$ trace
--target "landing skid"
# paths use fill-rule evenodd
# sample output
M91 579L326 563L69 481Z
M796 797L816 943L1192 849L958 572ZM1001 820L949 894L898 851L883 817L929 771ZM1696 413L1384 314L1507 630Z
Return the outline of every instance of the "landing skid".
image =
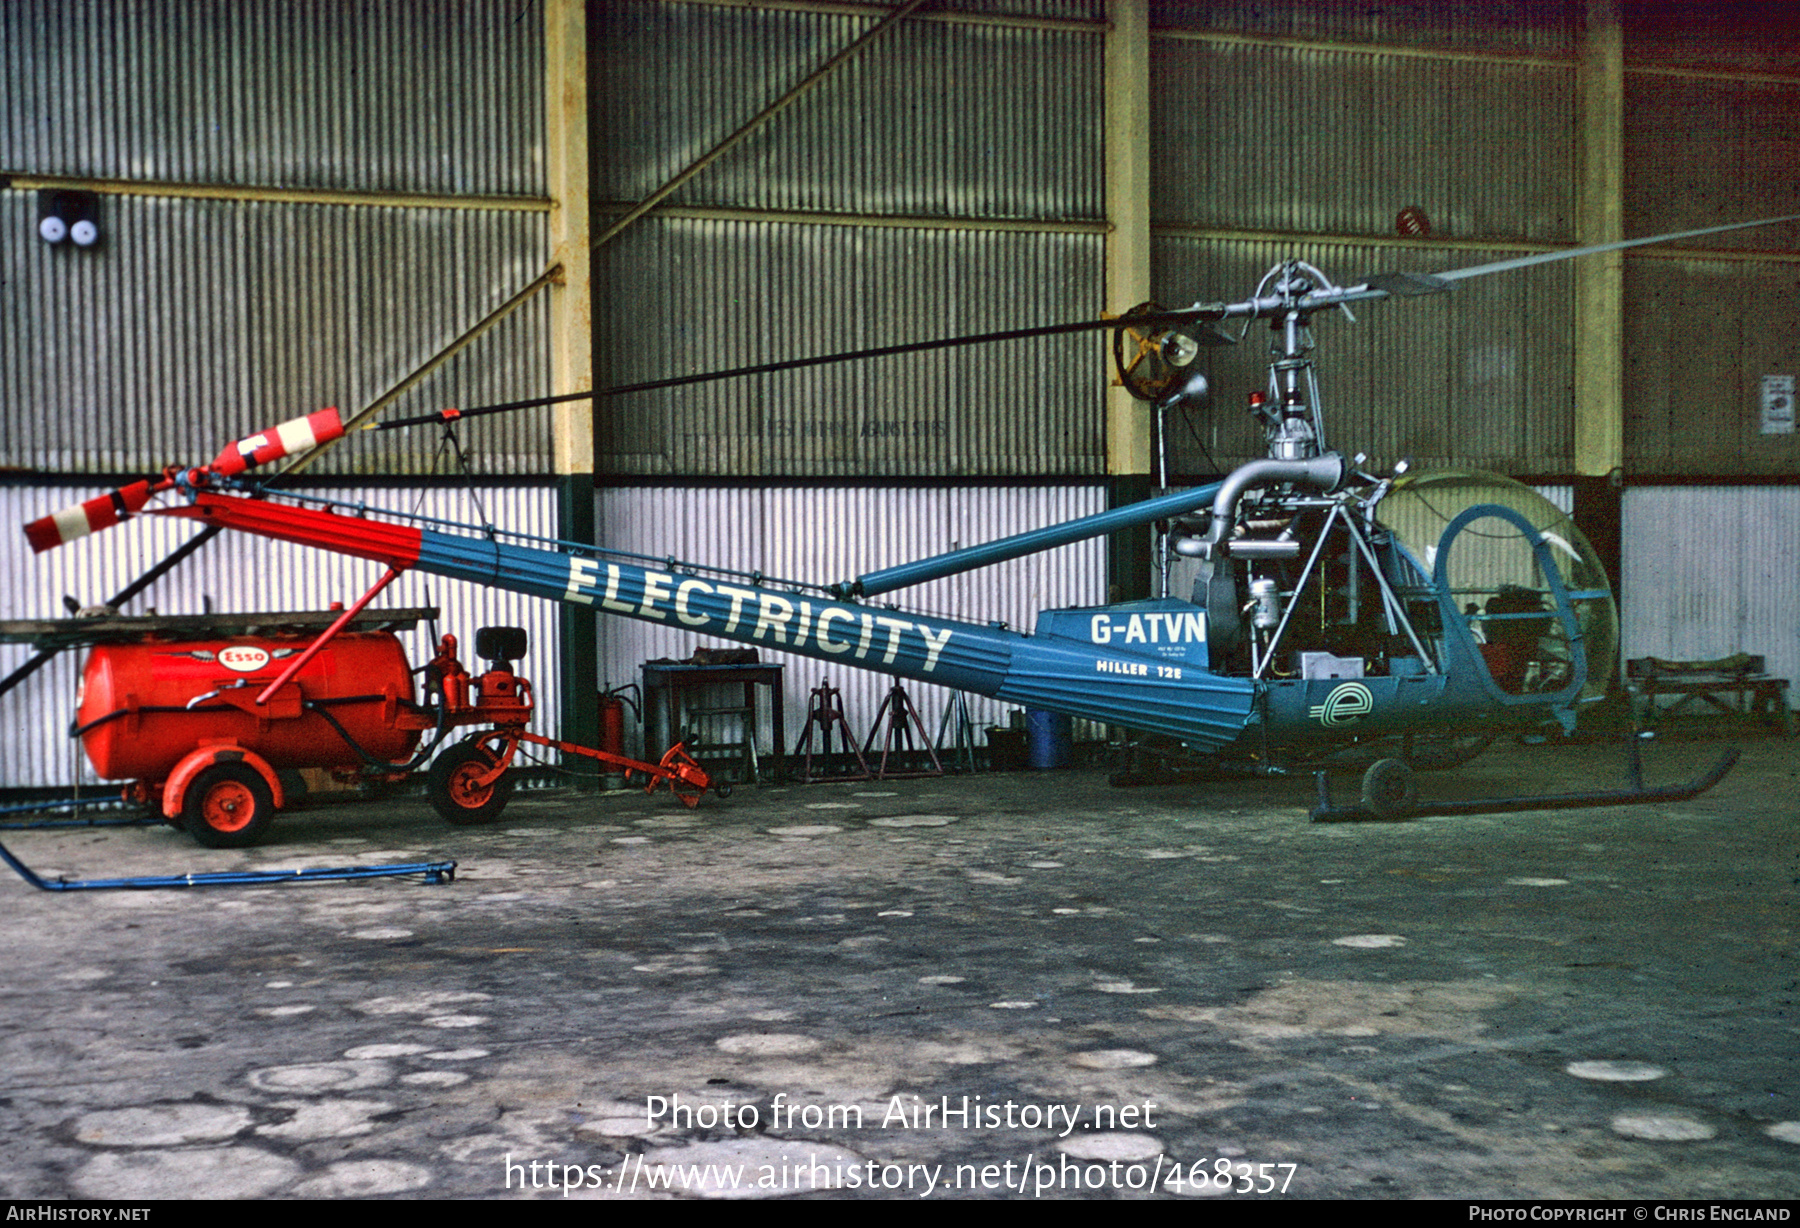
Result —
M1311 751L1291 747L1275 749L1269 759L1231 758L1214 754L1194 754L1179 747L1135 743L1123 753L1123 766L1108 777L1113 787L1145 787L1195 783L1210 780L1286 775L1319 763L1363 767L1375 762L1396 762L1419 773L1450 770L1472 761L1491 746L1498 735L1491 734L1426 736L1406 734Z
M1419 802L1411 768L1395 759L1380 760L1364 776L1360 803L1342 806L1332 804L1326 772L1315 772L1319 801L1309 814L1313 822L1376 821L1400 821L1414 817L1505 813L1532 810L1569 809L1689 800L1712 789L1735 766L1741 754L1737 747L1729 748L1709 770L1684 784L1644 786L1638 737L1626 736L1630 788L1549 795L1522 795L1458 801Z

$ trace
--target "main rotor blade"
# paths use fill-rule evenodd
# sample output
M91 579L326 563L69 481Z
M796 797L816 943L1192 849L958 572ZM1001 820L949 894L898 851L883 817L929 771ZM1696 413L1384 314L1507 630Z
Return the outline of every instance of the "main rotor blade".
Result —
M1372 275L1353 285L1313 291L1302 298L1297 305L1305 313L1352 302L1437 293L1453 289L1456 282L1498 273L1624 249L1800 220L1800 214L1788 215L1528 255L1477 265L1423 274L1389 272ZM1275 296L1227 306L1226 315L1256 317L1278 314L1297 306Z
M1752 221L1742 222L1551 252L1533 254L1485 264L1438 272L1435 276L1443 280L1458 281L1516 269L1640 246L1663 243L1796 220L1800 220L1800 213Z
M453 409L362 425L362 430L384 430L451 421L576 400L605 397L872 358L1033 338L1156 324L1172 325L1222 317L1224 304L1195 304L1191 307L1152 314L1134 315L1015 329L861 349L612 386L601 389L460 410ZM1236 339L1222 333L1216 337L1196 337L1204 345L1232 343Z
M1235 303L1196 303L1189 307L1156 313L1005 330L846 351L612 386L590 392L578 392L460 410L454 409L364 424L362 430L387 430L452 421L571 401L663 389L859 360L1017 340L1148 325L1180 325L1240 318L1263 318L1279 315L1299 306L1304 312L1359 301L1438 293L1452 289L1455 282L1510 270L1629 248L1800 220L1796 214L1536 254L1429 274L1387 273L1374 275L1355 285L1311 292L1296 304L1277 295ZM1195 336L1204 345L1228 343L1236 339L1216 329Z

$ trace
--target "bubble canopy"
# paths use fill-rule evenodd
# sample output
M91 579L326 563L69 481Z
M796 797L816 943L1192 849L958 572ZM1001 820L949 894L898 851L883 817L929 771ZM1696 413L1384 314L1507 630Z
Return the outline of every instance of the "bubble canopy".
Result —
M1495 684L1503 694L1544 696L1580 682L1576 702L1590 702L1605 695L1615 665L1618 642L1617 614L1604 567L1570 515L1532 488L1499 475L1473 469L1411 474L1397 482L1378 510L1379 518L1427 575L1438 575L1440 562L1450 601L1474 639Z

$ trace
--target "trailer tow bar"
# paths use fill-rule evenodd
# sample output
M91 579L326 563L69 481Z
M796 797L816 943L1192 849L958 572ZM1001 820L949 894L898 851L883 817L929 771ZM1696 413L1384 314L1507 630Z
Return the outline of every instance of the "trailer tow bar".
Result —
M689 809L696 808L702 796L710 789L723 799L731 794L732 786L728 781L714 782L688 752L684 742L678 742L666 752L658 763L635 760L605 751L549 738L520 729L500 729L495 733L509 740L509 746L501 758L501 764L509 762L517 742L524 742L590 758L648 776L649 780L643 791L652 795L660 784L665 784Z
M708 789L724 799L733 790L729 781L714 781L689 754L684 743L673 745L658 763L645 762L528 732L519 725L507 724L470 736L437 759L428 777L427 798L440 815L455 826L485 824L496 820L510 798L514 782L507 776L522 742L589 758L649 777L644 791L650 795L663 783L690 809L695 808Z

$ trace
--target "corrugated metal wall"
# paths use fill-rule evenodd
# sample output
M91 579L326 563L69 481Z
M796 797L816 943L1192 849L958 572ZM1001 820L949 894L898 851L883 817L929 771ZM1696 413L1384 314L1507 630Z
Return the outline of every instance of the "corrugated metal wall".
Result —
M1800 263L1757 263L1695 260L1641 259L1626 262L1626 459L1629 472L1660 475L1757 474L1790 476L1800 471L1800 434L1761 434L1762 379L1766 375L1800 376Z
M1289 256L1311 261L1341 285L1389 270L1429 271L1506 258L1527 247L1573 238L1573 72L1566 12L1538 9L1522 24L1505 28L1485 10L1452 14L1288 6L1193 5L1157 7L1158 21L1195 30L1452 48L1456 55L1425 57L1343 46L1318 48L1161 35L1152 40L1154 294L1165 304L1248 297L1268 267ZM1405 455L1428 465L1468 465L1528 475L1569 469L1572 448L1570 279L1561 266L1464 284L1450 297L1358 306L1358 324L1335 314L1314 319L1329 444L1389 464ZM1202 355L1216 392L1212 408L1170 423L1171 464L1179 472L1205 474L1264 454L1261 434L1243 409L1245 395L1265 385L1269 335L1253 327L1241 345ZM1407 205L1425 210L1434 240L1456 240L1456 247L1383 242ZM1470 58L1481 51L1556 57L1516 62ZM1316 240L1207 233L1215 230L1322 236Z
M1800 486L1657 486L1626 489L1623 507L1623 643L1626 657L1652 655L1674 660L1708 660L1740 652L1765 655L1768 673L1800 685Z
M1800 436L1759 433L1761 377L1800 374L1800 264L1794 261L1800 226L1788 224L1706 238L1705 246L1749 254L1749 259L1672 259L1648 254L1625 261L1625 452L1627 472L1651 475L1771 475L1790 479L1800 468ZM1625 230L1629 234L1675 230L1792 212L1792 187L1800 166L1800 60L1792 35L1792 14L1778 8L1735 5L1696 23L1686 11L1636 10L1627 22ZM1764 655L1770 674L1800 682L1800 486L1628 486L1622 507L1622 642L1624 655L1697 661L1743 652ZM1756 78L1756 72L1785 73L1785 78Z
M1342 6L1224 1L1154 5L1153 193L1158 298L1169 303L1243 295L1266 265L1295 247L1344 282L1378 270L1453 268L1510 254L1506 246L1573 242L1576 129L1574 67L1582 16L1579 5ZM1451 299L1368 308L1361 329L1320 320L1321 362L1338 446L1532 475L1573 468L1571 272L1545 269L1462 286ZM1800 437L1758 433L1760 377L1795 371L1791 338L1800 332L1800 265L1792 260L1800 223L1700 239L1704 247L1775 255L1747 261L1676 259L1653 252L1627 258L1625 465L1639 474L1792 473L1800 462ZM1800 159L1800 66L1787 16L1762 6L1732 6L1704 16L1626 6L1625 234L1669 232L1787 212ZM1174 433L1179 467L1197 474L1256 454L1255 434L1233 405L1216 408L1193 438L1182 425ZM1418 205L1432 220L1432 239L1462 240L1458 250L1379 250L1403 205ZM1260 343L1243 352L1208 354L1216 388L1235 397L1260 383ZM1255 231L1371 239L1370 247L1256 243Z
M1154 38L1152 147L1166 155L1153 159L1152 209L1156 222L1317 233L1392 235L1397 212L1411 204L1430 215L1434 235L1464 239L1494 237L1555 241L1572 237L1572 67L1422 59L1343 49L1306 49Z
M1101 308L1101 28L1036 28L948 19L905 22L683 188L670 203L724 211L707 217L651 215L599 252L594 273L600 383L635 381L845 350L1089 317ZM628 475L787 476L1101 474L1104 372L1097 342L1057 340L890 359L618 398L601 408L598 446L602 471ZM596 201L635 201L717 143L869 26L870 16L650 2L604 6L596 12L594 114Z
M1154 0L1150 8L1153 27L1320 41L1343 41L1517 56L1571 56L1580 8L1566 0L1491 0L1471 5L1420 4L1407 0L1350 4L1324 4L1309 0Z
M542 12L533 1L419 5L318 5L280 0L186 4L24 0L0 7L0 70L6 77L0 125L0 173L121 180L100 197L101 244L89 251L37 241L35 192L0 190L0 466L67 472L129 471L210 457L225 441L330 403L352 412L387 390L543 271L548 253L542 202L522 211L178 198L129 188L156 180L242 193L271 188L538 197L543 193ZM532 302L401 399L397 412L528 396L545 390L545 308ZM543 472L549 444L541 414L465 428L488 473ZM372 437L321 464L327 472L431 473L434 440Z
M1362 450L1383 467L1407 455L1424 465L1480 467L1514 475L1567 471L1571 447L1571 292L1568 265L1553 265L1462 284L1450 295L1356 305L1354 323L1338 312L1314 317L1317 360L1328 445L1350 453ZM1203 240L1158 237L1154 245L1157 300L1170 304L1249 297L1268 268L1291 255L1310 261L1340 284L1354 284L1375 271L1421 271L1506 258L1505 250L1432 252L1369 244ZM1208 408L1169 419L1171 467L1181 473L1209 473L1265 454L1261 431L1246 410L1247 395L1266 388L1270 336L1266 326L1253 325L1238 345L1201 351L1215 394Z
M454 194L542 194L543 16L537 0L414 0L401 4L324 4L291 0L10 0L0 7L0 67L7 104L0 116L0 171L101 178Z
M1101 168L1097 155L1102 102L1098 31L1028 29L948 21L908 21L856 57L669 198L669 203L957 218L1095 219L1101 213ZM714 146L872 25L872 16L637 1L599 6L594 14L595 142L606 152L595 159L595 200L637 201Z
M216 539L125 609L125 613L198 613L206 610L250 612L325 609L332 601L352 602L381 575L377 564L229 532ZM115 529L35 557L15 530L0 534L0 608L10 618L62 618L65 593L88 605L104 602L197 531L190 523L143 516ZM533 682L540 714L533 726L541 731L555 729L560 665L558 608L549 603L472 584L409 572L376 599L377 608L438 606L443 612L438 630L458 636L464 665L480 670L471 653L476 629L485 625L525 626L531 649L519 671ZM0 712L10 736L0 740L0 788L49 786L96 779L67 734L82 653L67 652L0 700ZM295 486L306 493L458 521L497 523L519 532L555 536L555 490L537 485L457 487ZM0 485L0 524L15 525L103 491L99 487ZM402 636L415 667L429 658L433 644L425 627ZM26 645L0 645L0 677L8 674L32 654Z
M1625 53L1628 64L1656 66L1661 69L1699 70L1738 80L1753 74L1800 75L1800 45L1793 37L1793 11L1784 3L1749 3L1721 4L1698 10L1687 5L1635 2L1625 5Z
M1626 234L1681 230L1794 211L1790 208L1770 208L1792 200L1794 174L1800 167L1800 133L1794 121L1800 110L1800 79L1764 80L1683 77L1648 70L1626 73L1625 137L1628 174L1625 219ZM1792 251L1800 242L1800 224L1790 224L1707 237L1706 247L1733 250Z
M35 192L0 191L0 419L0 464L54 472L131 473L210 459L226 442L328 404L350 415L386 391L543 271L545 219L540 214L256 203L109 195L102 199L103 244L92 252L37 241ZM540 395L546 391L547 306L541 297L514 313L400 399L390 415ZM487 474L543 472L548 449L547 410L470 422L460 429ZM360 435L320 462L323 473L428 473L440 471L429 432Z
M1800 469L1800 434L1760 434L1761 378L1771 374L1800 375L1794 338L1800 333L1799 223L1790 223L1709 237L1706 246L1738 251L1781 253L1780 259L1765 261L1634 258L1626 262L1626 458L1631 472L1655 474L1792 474ZM1697 79L1634 72L1627 77L1627 233L1655 233L1794 212L1793 185L1800 172L1800 81Z
M0 186L0 468L59 474L119 474L207 460L233 439L328 404L352 413L385 392L542 272L548 256L543 157L543 12L536 0L360 5L251 0L172 4L102 0L20 0L0 7L0 175L98 180L101 244L87 251L38 241L36 192ZM360 594L374 576L367 564L226 536L160 583L143 603L163 610L312 608ZM189 530L146 519L50 555L30 559L16 530L5 537L0 617L58 616L63 592L93 603L119 590ZM538 300L516 312L404 396L390 413L529 396L547 390L547 309ZM0 752L0 787L74 780L76 754L63 735L77 658L71 655L5 699L17 734ZM446 607L445 627L467 636L484 623L517 622L533 630L532 675L553 711L557 675L555 619L525 600L409 575L382 602ZM432 433L356 436L316 466L323 473L427 474L454 470ZM549 432L541 414L465 426L464 443L482 474L546 472ZM484 489L494 520L550 532L555 498L543 486ZM1 516L15 525L95 491L49 481L0 489ZM355 496L414 503L456 518L461 496L445 489L367 489ZM336 195L296 202L258 198L287 189ZM359 198L356 193L429 194L431 201ZM457 197L516 197L502 209ZM29 650L0 649L9 671Z
M1013 19L1059 22L1098 22L1105 19L1105 0L935 0L920 12L920 16L928 19L940 15L947 20L954 20L964 16L1003 23Z
M1097 236L814 226L789 223L661 219L644 223L603 252L595 267L596 312L614 321L598 340L597 379L602 383L627 382L905 341L1088 317L1100 309L1101 244ZM901 356L610 398L598 411L598 450L608 473L693 476L1072 475L1104 472L1101 405L1106 376L1102 341L1079 336Z
M1104 510L1105 490L1097 485L1039 486L715 488L690 486L607 488L598 492L596 521L600 539L613 548L753 571L800 582L831 583L870 571ZM1099 603L1105 596L1104 541L1096 539L906 590L893 596L904 607L974 622L999 621L1029 632L1042 608ZM763 660L784 662L789 752L804 728L808 693L824 677L842 691L846 716L859 739L867 735L891 680L883 675L765 651ZM602 671L610 686L640 681L639 667L645 659L687 659L701 642L678 628L619 619L601 620ZM939 687L908 683L908 692L933 736L951 692ZM971 695L969 712L979 728L1007 721L1005 705ZM771 745L765 720L762 745Z

